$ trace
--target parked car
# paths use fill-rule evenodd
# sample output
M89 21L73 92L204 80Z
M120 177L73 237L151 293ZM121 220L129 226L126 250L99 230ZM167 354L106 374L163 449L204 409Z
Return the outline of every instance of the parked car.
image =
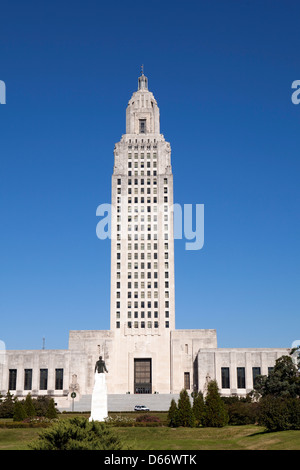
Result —
M136 405L134 408L135 411L149 411L151 410L147 407L143 405Z

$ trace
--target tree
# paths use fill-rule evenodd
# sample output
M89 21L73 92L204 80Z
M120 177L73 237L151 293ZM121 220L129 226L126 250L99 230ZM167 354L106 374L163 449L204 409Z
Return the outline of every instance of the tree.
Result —
M3 402L1 403L0 408L0 418L12 418L14 413L14 398L12 394L8 391Z
M265 426L268 431L282 431L294 429L295 430L300 430L300 399L298 398L283 397L271 395L266 395L259 400L259 415L258 424Z
M225 426L228 422L228 417L226 409L221 397L219 393L217 382L213 380L208 383L207 394L205 399L204 418L204 425L208 427L221 427Z
M34 450L123 450L124 446L122 442L107 425L101 422L93 421L89 422L86 418L75 418L61 420L45 430L40 434L38 440L34 442L29 447Z
M192 408L189 396L187 392L188 391L184 389L180 392L180 396L178 402L177 416L176 420L177 422L177 426L189 427L193 427L195 424L195 419Z
M173 399L172 398L168 412L168 426L172 427L176 427L177 425L177 415L178 411L176 401Z
M25 399L24 404L24 408L26 412L27 417L32 417L36 415L36 412L31 395L32 394L28 393Z
M296 356L297 365L296 366L299 372L300 368L300 344L299 346L292 348L290 352L290 356Z
M257 413L258 403L251 401L250 397L229 396L227 397L222 397L222 400L225 404L227 409L228 417L228 424L232 425L236 425L253 424L257 422Z
M23 421L27 416L23 403L18 400L16 400L14 406L13 421Z
M254 396L259 397L270 395L277 397L288 398L295 398L300 396L300 379L297 368L293 362L292 358L289 356L282 356L276 360L275 366L268 376L258 376L254 388Z
M193 411L195 419L195 423L197 427L198 426L203 425L204 417L204 406L205 408L204 400L202 392L195 391L193 394Z
M47 412L49 406L49 402L50 402L52 398L48 396L38 396L37 398L33 400L33 402L36 412L36 416L45 416Z
M55 407L55 403L52 397L49 402L47 410L45 416L50 419L54 419L57 418L57 411Z

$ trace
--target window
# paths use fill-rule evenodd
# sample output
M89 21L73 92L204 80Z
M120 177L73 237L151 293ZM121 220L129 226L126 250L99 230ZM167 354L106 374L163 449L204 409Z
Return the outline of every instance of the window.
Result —
M47 390L48 374L48 369L40 369L40 390Z
M237 367L237 388L246 388L245 383L245 368L243 367Z
M16 390L16 385L17 373L17 369L9 369L9 390Z
M57 369L55 369L55 389L58 390L62 390L63 388L63 369L61 368Z
M32 369L25 369L24 372L24 390L32 390Z
M184 389L189 390L190 388L190 373L188 372L184 372Z
M255 385L255 381L257 377L257 376L261 375L261 372L260 367L253 367L252 370L253 382L253 386Z
M229 372L229 368L227 367L222 367L221 369L221 373L222 389L229 389L230 387Z
M139 122L139 127L140 133L146 133L146 119L140 119Z

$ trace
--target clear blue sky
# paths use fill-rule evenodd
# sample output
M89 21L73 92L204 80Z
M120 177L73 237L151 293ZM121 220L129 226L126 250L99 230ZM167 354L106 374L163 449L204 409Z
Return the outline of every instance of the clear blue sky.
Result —
M298 0L138 1L102 2L98 0L45 2L4 0L1 5L0 54L0 80L6 81L7 105L0 105L0 206L1 210L0 283L1 338L9 349L40 349L44 336L46 349L67 348L69 329L108 329L110 306L110 242L96 238L96 207L110 200L114 145L125 132L125 108L136 87L141 63L161 111L161 131L171 144L175 203L205 204L205 244L201 251L186 251L182 240L175 243L176 328L217 328L218 347L288 347L299 337L300 225L299 221L300 125L300 107L291 103L291 83L300 78L300 5Z

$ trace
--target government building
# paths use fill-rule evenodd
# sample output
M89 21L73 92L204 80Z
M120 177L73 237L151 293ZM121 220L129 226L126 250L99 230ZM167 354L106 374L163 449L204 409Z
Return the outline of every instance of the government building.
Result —
M255 377L261 374L266 375L280 356L289 354L289 349L275 349L217 348L217 332L213 329L176 330L175 325L175 304L173 202L173 178L171 162L171 147L160 131L160 112L155 98L148 88L148 80L143 71L138 79L138 90L133 93L126 110L126 132L115 146L111 201L112 212L111 223L111 271L110 330L96 330L70 331L68 350L8 350L0 366L0 391L3 396L9 391L22 399L30 392L32 396L47 395L53 397L60 410L90 411L94 381L94 366L100 355L104 358L108 372L106 376L109 411L131 410L135 404L144 404L156 410L167 409L172 398L176 398L182 389L205 391L209 380L216 379L222 395L244 395L252 390Z

